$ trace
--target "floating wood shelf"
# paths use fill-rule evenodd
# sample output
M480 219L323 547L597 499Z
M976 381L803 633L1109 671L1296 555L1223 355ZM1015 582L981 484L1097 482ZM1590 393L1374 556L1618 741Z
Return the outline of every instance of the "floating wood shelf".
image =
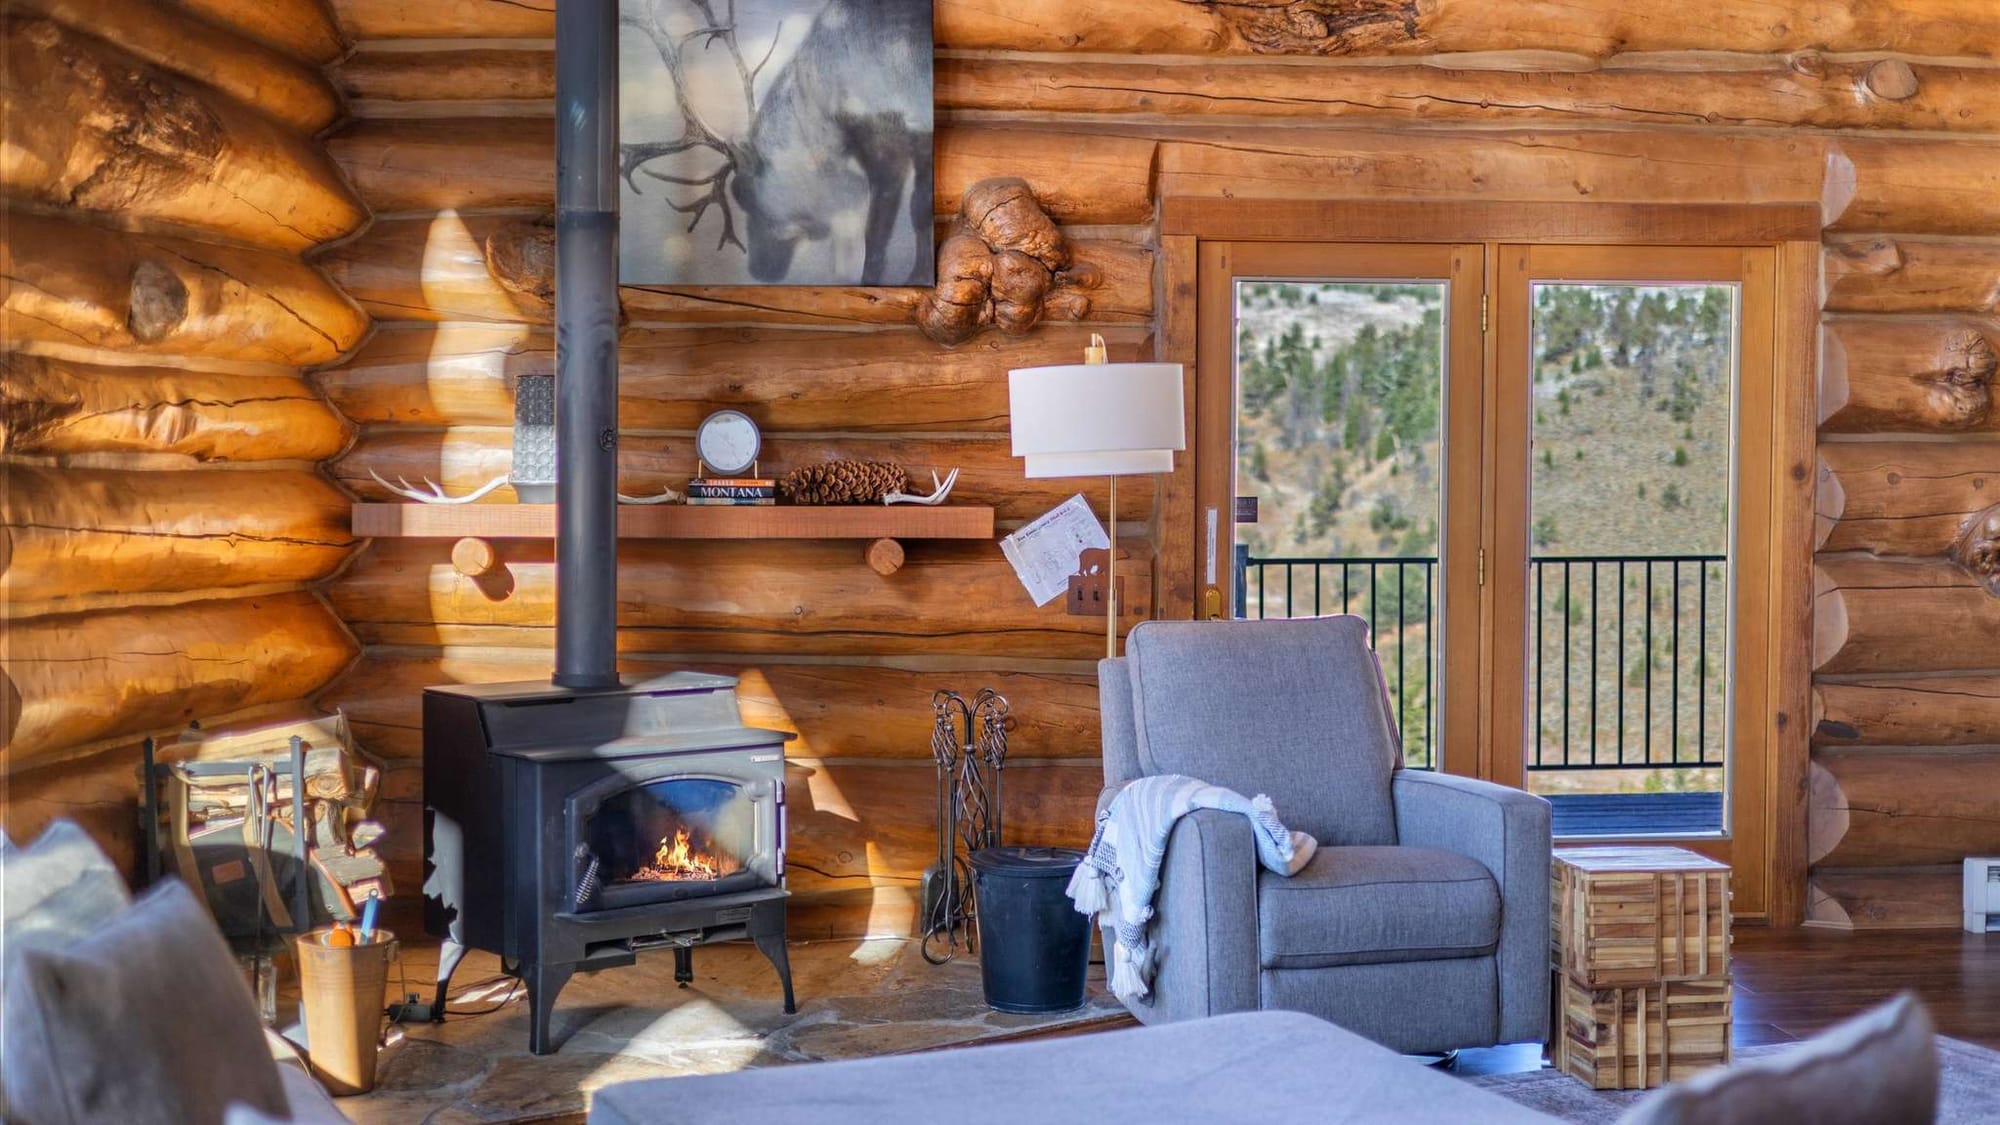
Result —
M865 560L881 574L893 573L903 563L899 539L991 539L994 534L994 508L968 505L798 506L759 506L619 505L618 531L621 539L868 539ZM356 503L352 509L352 532L362 538L553 539L557 522L554 505L526 504L435 505L418 503ZM464 552L467 556L493 558L489 552Z

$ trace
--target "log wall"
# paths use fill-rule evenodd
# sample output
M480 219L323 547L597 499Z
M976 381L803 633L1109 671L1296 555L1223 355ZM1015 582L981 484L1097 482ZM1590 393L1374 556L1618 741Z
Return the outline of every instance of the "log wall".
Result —
M1811 804L1811 885L1779 888L1827 925L1944 925L1936 883L1952 854L1994 845L1995 806L1961 801L1927 820L1933 789L1976 782L1999 753L1993 596L1952 560L1958 524L1993 501L1992 345L2000 344L1999 10L1984 0L1786 0L1751 11L1733 0L1541 2L1218 4L1165 0L937 0L938 212L984 175L1024 175L1100 277L1087 321L940 351L908 328L915 290L626 288L622 483L637 492L687 474L691 425L719 405L750 409L769 431L773 466L842 453L965 469L960 497L994 503L1008 522L1036 514L1063 491L1021 479L1004 446L1004 370L1073 354L1082 331L1104 330L1117 358L1191 354L1186 316L1154 218L1165 196L1818 204L1825 223L1818 630L1809 672L1816 688L1810 785L1782 798ZM922 718L932 686L1000 686L1023 714L1019 824L1072 843L1086 835L1096 753L1089 621L1030 607L991 547L912 544L904 571L878 579L843 546L628 544L624 552L625 654L635 670L691 665L741 673L754 716L799 730L794 806L802 933L907 928L930 823ZM333 0L340 31L355 49L326 73L355 114L327 145L375 223L315 260L381 327L355 356L316 377L360 435L332 472L357 493L379 495L369 472L472 486L506 470L512 382L550 369L546 224L552 196L552 0ZM413 759L415 693L426 683L545 675L551 622L547 549L503 543L500 575L475 585L450 572L446 543L379 543L328 588L331 601L367 647L361 663L320 700L350 709L384 754ZM1191 613L1186 499L1170 488L1129 501L1143 563L1159 553L1157 613ZM87 337L154 357L173 339L196 351L217 337L193 317L147 319L149 341L101 315L99 298L36 333ZM47 448L130 428L78 408L32 427ZM245 67L317 40L245 24ZM246 441L206 409L186 419L189 443ZM262 339L268 362L321 363L306 340ZM55 166L36 169L32 192L67 182ZM300 89L290 123L312 122L314 99ZM1801 741L1777 774L1806 778ZM284 261L282 238L243 250ZM183 21L215 10L215 1L175 9ZM221 90L274 80L246 72Z
M6 831L24 840L58 814L79 818L127 865L135 853L138 739L173 734L196 717L220 729L308 712L311 697L353 663L359 646L316 589L354 554L345 494L320 464L348 446L353 431L301 370L338 359L363 339L369 318L302 254L363 227L368 211L318 137L342 105L322 67L348 49L337 23L315 0L21 0L0 17L0 108L5 237L0 239L0 607L6 618L0 677Z

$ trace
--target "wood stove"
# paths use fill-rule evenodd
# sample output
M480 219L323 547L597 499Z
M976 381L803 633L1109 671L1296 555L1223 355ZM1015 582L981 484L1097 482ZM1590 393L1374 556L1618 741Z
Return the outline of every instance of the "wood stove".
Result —
M450 978L467 947L490 951L528 985L531 1051L548 1054L550 1017L558 994L573 973L629 965L641 949L673 947L678 981L692 979L692 947L709 941L749 938L778 970L787 1013L795 1010L785 945L783 733L743 726L730 677L681 672L617 689L578 691L541 682L430 688L423 697L427 929L444 939L432 1018L440 1019Z

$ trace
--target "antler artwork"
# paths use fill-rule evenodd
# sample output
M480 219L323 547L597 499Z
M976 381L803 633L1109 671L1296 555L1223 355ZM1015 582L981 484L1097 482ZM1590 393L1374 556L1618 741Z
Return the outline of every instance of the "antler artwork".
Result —
M643 14L621 11L620 24L638 29L652 41L667 71L682 120L682 133L672 140L620 144L620 173L636 193L642 191L635 176L641 174L677 188L700 188L690 199L676 199L670 194L664 202L675 211L689 216L687 230L692 233L712 206L719 211L721 226L716 249L728 246L746 248L736 232L735 216L727 194L731 178L738 172L742 162L737 148L703 119L689 85L685 51L697 44L705 50L720 45L725 49L741 82L746 113L754 119L756 107L755 81L777 48L778 37L755 66L747 64L736 35L734 0L725 0L726 9L719 17L713 0L679 0L678 4L654 0ZM704 176L681 176L644 167L655 160L696 150L706 149L719 157L719 166ZM692 28L678 33L669 29L668 10L692 18Z
M963 343L989 324L1012 336L1026 333L1046 315L1078 320L1088 313L1091 299L1081 291L1102 284L1095 266L1075 264L1061 232L1038 203L1026 181L1006 176L979 181L967 188L952 230L939 249L936 287L919 301L915 322L927 337L946 346Z
M425 489L416 488L400 475L393 484L371 469L369 475L379 484L391 493L420 503L450 505L471 503L510 483L512 475L503 475L493 478L464 496L452 496L446 493L442 485L427 478L422 478ZM656 496L642 497L618 493L617 501L624 504L651 505L677 503L683 499L682 494L669 487L664 487Z

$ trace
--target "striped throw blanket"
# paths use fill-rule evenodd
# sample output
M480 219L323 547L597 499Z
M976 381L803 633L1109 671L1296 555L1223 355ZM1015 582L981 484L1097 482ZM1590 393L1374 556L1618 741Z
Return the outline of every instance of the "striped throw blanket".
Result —
M1125 786L1099 815L1089 849L1067 887L1078 912L1106 915L1116 937L1112 951L1111 989L1128 1004L1148 996L1154 966L1150 932L1165 847L1176 820L1194 810L1204 808L1239 813L1250 819L1259 860L1264 867L1288 877L1303 868L1317 849L1317 841L1305 833L1289 831L1279 820L1267 795L1249 797L1178 774L1144 777Z

